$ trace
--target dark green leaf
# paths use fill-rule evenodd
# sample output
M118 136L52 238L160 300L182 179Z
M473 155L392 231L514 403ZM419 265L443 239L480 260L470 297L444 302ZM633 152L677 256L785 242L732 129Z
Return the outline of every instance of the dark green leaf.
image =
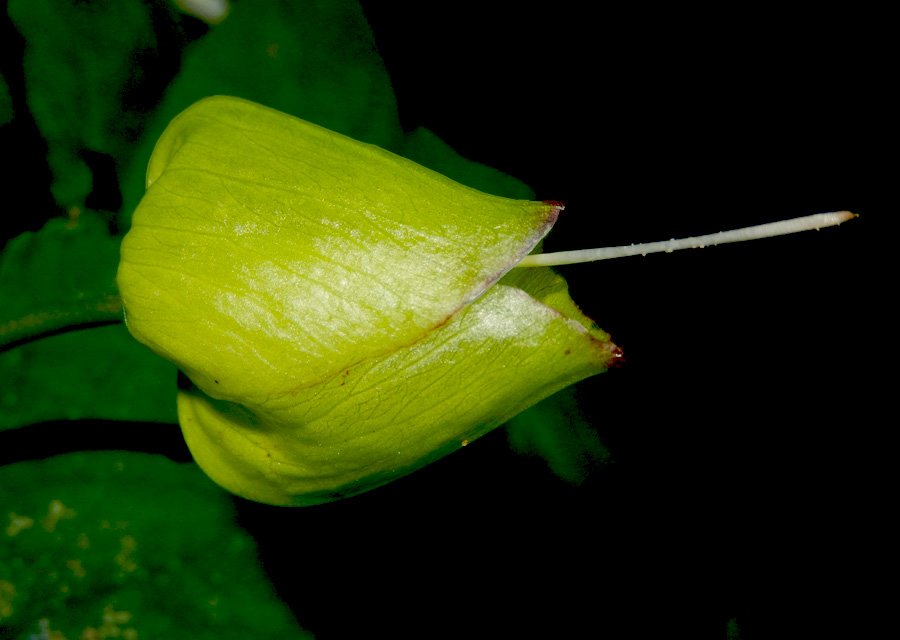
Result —
M175 367L132 339L122 323L116 325L62 334L24 344L0 353L0 379L5 380L0 396L0 431L41 421L90 417L123 420L174 422ZM101 220L89 211L75 221L51 220L40 232L23 234L10 242L0 257L0 340L32 338L46 331L58 331L73 323L115 321L122 319L114 280L118 259L118 239L108 235Z
M594 468L609 461L610 454L599 438L594 427L583 419L578 410L578 403L575 397L575 387L569 387L553 395L512 419L507 425L508 440L512 449L521 454L537 455L545 459L551 470L562 479L575 484L580 484Z
M464 158L432 132L424 127L420 127L406 136L403 147L398 153L412 160L472 188L503 197L529 200L534 199L535 194L529 187L517 179L489 166Z
M10 241L0 256L0 341L6 341L12 332L25 332L24 324L30 324L39 332L50 323L64 324L67 317L77 320L94 310L96 320L120 317L115 278L118 260L119 239L109 235L103 222L93 212L85 212L68 220L52 219L38 232L27 232Z
M8 14L27 43L24 61L24 68L29 108L48 145L48 162L54 175L53 190L57 202L66 209L83 204L92 189L92 174L81 152L87 150L108 155L120 161L130 155L136 133L140 128L143 115L138 109L124 109L122 103L124 91L142 75L142 53L157 46L147 2L140 0L106 0L94 2L63 2L52 0L9 0Z
M176 369L173 364L156 355L133 339L123 324L57 335L20 346L0 355L0 376L5 382L0 393L0 431L43 421L91 418L128 421L175 422Z
M230 499L192 464L178 464L160 456L119 452L82 452L0 468L0 515L3 519L0 549L0 638L163 638L172 639L310 638L296 623L286 606L278 600L257 562L254 541L235 524Z

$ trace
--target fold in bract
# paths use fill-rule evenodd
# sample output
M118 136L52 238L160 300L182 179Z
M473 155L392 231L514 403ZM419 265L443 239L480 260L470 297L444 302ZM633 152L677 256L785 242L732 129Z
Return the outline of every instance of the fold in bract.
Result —
M184 370L198 389L178 396L180 426L199 465L220 485L247 498L275 504L314 504L369 489L413 470L475 438L562 387L607 368L617 352L606 335L581 314L566 293L564 280L548 269L517 270L498 281L541 240L555 221L560 207L550 203L509 200L478 192L393 154L254 103L230 97L212 97L196 103L173 120L157 144L148 168L147 190L123 244L118 280L130 333Z

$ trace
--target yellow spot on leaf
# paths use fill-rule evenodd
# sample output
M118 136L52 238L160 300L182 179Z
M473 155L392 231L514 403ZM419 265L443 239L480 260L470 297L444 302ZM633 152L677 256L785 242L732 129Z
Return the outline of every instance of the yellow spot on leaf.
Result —
M99 640L109 638L123 638L126 640L137 640L138 634L134 628L121 629L119 625L126 624L131 620L132 616L131 612L127 611L116 611L111 603L105 606L102 615L102 623L100 627L88 627L83 630L79 640Z
M137 565L133 558L131 558L131 554L136 548L136 539L132 536L126 534L120 541L122 547L120 552L115 556L114 560L119 567L125 572L132 572L137 569Z
M114 611L112 604L108 604L104 609L103 618L104 625L116 625L121 623L123 624L129 622L132 616L131 612L125 611Z
M60 631L51 629L49 619L45 618L39 620L38 625L40 630L40 634L32 634L29 638L36 640L67 640L65 636Z
M34 519L24 516L20 516L13 512L9 512L10 523L6 530L6 535L10 537L16 536L21 531L25 529L30 529L34 524Z
M0 621L11 616L14 611L12 604L12 601L19 596L13 584L5 580L0 579Z
M86 575L86 571L83 567L80 559L71 559L66 562L67 567L71 570L76 578L82 578Z
M90 542L87 534L82 532L78 534L76 545L81 549L88 549L90 546Z
M81 209L77 206L72 206L68 211L68 219L66 228L69 230L75 229L78 225L79 218L81 214Z
M69 519L74 518L77 514L73 509L66 507L60 500L52 500L49 506L47 515L41 521L44 529L48 532L53 532L60 520Z

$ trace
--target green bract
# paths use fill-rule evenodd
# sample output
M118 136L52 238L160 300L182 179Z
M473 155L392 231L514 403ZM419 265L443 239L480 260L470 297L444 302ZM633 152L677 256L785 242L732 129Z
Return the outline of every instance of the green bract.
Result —
M196 103L173 120L157 144L148 168L147 190L123 243L118 278L128 327L134 337L181 367L198 389L178 394L179 421L195 459L211 478L232 492L257 501L286 505L313 505L374 488L459 448L561 388L606 369L617 355L616 346L570 300L564 280L548 268L509 270L535 247L557 219L558 204L505 199L475 191L403 158L260 105L231 97L212 97Z

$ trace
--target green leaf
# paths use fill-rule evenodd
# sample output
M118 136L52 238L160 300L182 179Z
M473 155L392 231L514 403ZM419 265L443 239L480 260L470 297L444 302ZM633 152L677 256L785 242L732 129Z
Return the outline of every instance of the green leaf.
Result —
M268 0L244 0L234 5L228 17L186 53L181 71L169 88L160 115L166 122L192 103L210 95L230 95L256 101L360 140L385 147L398 143L400 131L393 91L364 16L357 2L350 0L332 0L328 2L272 2Z
M5 382L0 393L0 431L51 420L72 420L89 418L130 421L172 423L177 421L175 410L176 369L173 364L155 354L132 338L123 324L119 324L54 336L19 346L0 355L0 376Z
M513 418L506 425L508 440L512 449L520 454L540 456L546 461L550 469L563 480L575 484L583 482L592 470L610 461L610 452L600 440L594 426L586 422L579 412L575 387L567 387Z
M178 464L160 456L122 452L77 452L37 462L23 462L0 468L0 540L0 638L96 637L189 639L310 638L296 623L286 606L278 600L257 562L254 541L235 524L231 502L194 464Z
M9 242L0 258L0 343L32 338L83 323L116 322L120 324L63 334L24 344L0 353L0 379L5 380L0 395L0 431L47 420L94 418L143 421L174 422L175 367L133 340L121 324L122 312L114 279L119 253L119 239L109 236L103 222L93 212L85 212L75 220L52 219L38 232L25 233Z
M82 205L92 189L92 173L81 154L85 149L107 154L120 161L130 156L135 138L142 125L143 113L134 107L122 108L125 89L144 75L142 54L156 47L156 39L147 3L140 0L106 0L91 2L76 2L52 0L9 0L8 14L26 42L24 68L28 105L38 127L47 142L49 164L54 176L52 189L57 202L65 209Z
M0 343L29 338L33 335L61 328L72 322L92 322L121 319L121 310L115 279L120 240L109 235L105 225L95 213L88 211L67 220L56 218L49 221L40 231L24 233L9 242L0 256Z
M405 157L442 174L456 181L483 192L507 198L533 200L535 195L532 189L517 179L489 166L464 158L431 131L422 126L407 135L402 148L397 151Z

